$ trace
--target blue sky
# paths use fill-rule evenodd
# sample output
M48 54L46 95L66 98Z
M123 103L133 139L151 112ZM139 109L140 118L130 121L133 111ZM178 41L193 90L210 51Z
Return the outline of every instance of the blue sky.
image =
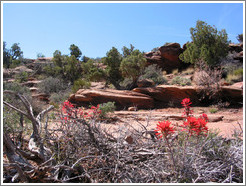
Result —
M77 45L85 56L96 58L97 57L104 57L109 50L114 46L121 52L122 47L132 44L139 50L147 52L168 42L178 42L182 45L188 41L191 41L189 28L195 27L197 20L201 20L206 22L210 25L215 25L218 30L226 29L229 38L232 42L237 43L236 35L243 33L243 3L3 3L3 41L7 41L7 48L10 48L13 43L19 43L25 58L36 58L37 53L41 53L48 57L52 57L55 50L59 50L64 54L69 54L69 46L73 44Z

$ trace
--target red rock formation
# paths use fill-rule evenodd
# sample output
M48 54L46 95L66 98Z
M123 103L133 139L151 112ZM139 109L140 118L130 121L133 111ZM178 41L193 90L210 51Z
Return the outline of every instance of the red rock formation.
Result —
M187 64L183 63L179 58L179 55L182 53L183 49L181 48L179 43L171 43L160 47L158 51L154 52L148 52L144 54L145 58L146 58L149 65L153 64L157 64L159 66L168 73L169 73L173 72L171 71L178 68L179 69L187 67Z
M199 102L199 97L197 92L195 88L191 86L179 87L180 86L166 85L160 85L156 87L140 88L136 88L132 90L135 92L136 92L148 95L154 99L157 107L165 107L169 105L170 103L176 106L180 106L181 101L185 98L189 97L192 100L193 104L198 104Z
M85 105L92 104L94 105L111 101L116 103L116 106L123 108L126 107L135 106L139 108L144 108L146 109L153 108L154 104L154 101L150 96L135 92L131 91L121 90L108 89L104 90L84 89L80 89L74 94L70 95L69 101L79 106L83 106Z

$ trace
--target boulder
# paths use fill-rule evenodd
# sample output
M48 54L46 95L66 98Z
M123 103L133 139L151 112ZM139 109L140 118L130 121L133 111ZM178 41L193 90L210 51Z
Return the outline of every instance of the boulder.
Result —
M140 88L136 88L132 90L135 92L136 92L148 95L154 99L155 101L155 106L158 107L165 107L171 102L172 102L174 106L180 107L181 105L181 101L185 98L190 98L192 101L193 105L199 104L199 97L197 92L195 88L191 86L187 86L183 87L171 85L160 85L156 87Z
M175 69L181 69L187 67L187 64L183 63L179 58L179 56L183 51L183 49L181 48L179 43L170 43L163 46L159 47L158 51L154 52L148 52L144 54L144 56L147 60L148 65L155 64L156 64L168 73L170 73Z
M179 43L172 43L165 45L159 48L160 54L161 52L161 57L171 62L178 63L180 63L179 56L182 52L182 48L181 48Z
M180 107L181 105L181 101L185 98L190 98L193 106L197 106L202 105L201 100L200 102L199 88L197 87L191 86L187 86L183 87L172 85L160 85L156 87L152 87L144 88L145 87L137 88L133 89L134 92L136 92L148 95L155 100L155 107L166 107L171 101L173 105L173 106ZM220 94L223 101L226 101L234 105L241 104L243 101L243 90L241 87L231 86L223 86L222 85Z
M221 89L221 95L222 95L221 99L224 101L226 101L233 105L243 104L243 88L241 87L239 87L231 85L232 86L222 86Z
M85 89L80 89L74 94L70 95L70 96L68 100L72 103L78 106L83 106L91 104L95 105L108 102L110 101L115 103L117 107L118 108L122 108L135 107L147 109L153 108L154 104L154 100L149 96L141 93L130 91L124 90L104 89L106 90Z

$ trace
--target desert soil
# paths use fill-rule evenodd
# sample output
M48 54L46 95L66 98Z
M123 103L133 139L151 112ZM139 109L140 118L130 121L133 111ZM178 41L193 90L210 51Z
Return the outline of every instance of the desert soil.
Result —
M144 110L134 111L116 111L110 116L117 119L104 125L105 127L112 128L116 129L120 127L125 131L131 126L135 128L141 128L140 124L146 126L148 130L155 130L158 121L169 120L172 124L177 125L181 125L183 122L183 120L180 120L180 116L184 113L182 108L167 108L163 109L157 109L148 111ZM213 120L207 123L209 130L217 130L222 137L231 138L233 135L235 130L238 132L242 132L243 126L243 108L235 109L221 109L215 113L211 114L208 107L195 107L193 109L195 118L203 113L207 114L209 119ZM222 118L219 122L213 119Z

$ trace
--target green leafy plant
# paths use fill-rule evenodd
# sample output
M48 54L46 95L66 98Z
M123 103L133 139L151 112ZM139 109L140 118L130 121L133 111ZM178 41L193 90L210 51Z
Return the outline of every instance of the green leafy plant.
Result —
M49 77L43 80L42 81L42 82L38 84L39 90L41 92L48 94L57 93L61 91L66 89L66 85L62 79L60 79L52 77Z
M78 91L80 89L85 89L90 88L91 84L90 82L82 79L79 79L75 81L72 88L72 92L74 93Z
M20 72L20 73L15 75L15 79L18 83L22 83L28 80L28 75L29 77L28 72L22 71L24 72Z
M213 108L209 109L210 114L211 113L215 113L218 112L218 109L216 108Z
M161 84L165 84L167 83L167 79L163 76L163 73L161 69L157 64L152 64L154 65L150 65L144 69L143 74L144 75L141 75L139 79L141 80L142 79L150 79L154 81L156 85Z
M106 117L108 113L110 113L114 112L116 108L115 103L116 102L106 102L108 103L103 103L99 105L99 109L101 110L101 115L99 115L103 118L105 118Z
M208 66L212 67L218 65L221 61L221 59L227 56L228 52L228 47L229 43L227 34L225 30L218 31L217 28L213 27L202 21L198 20L195 28L190 28L191 38L192 38L192 42L187 43L187 47L185 51L181 54L180 55L180 59L185 62L195 64L196 66L197 61L200 59L204 60Z

